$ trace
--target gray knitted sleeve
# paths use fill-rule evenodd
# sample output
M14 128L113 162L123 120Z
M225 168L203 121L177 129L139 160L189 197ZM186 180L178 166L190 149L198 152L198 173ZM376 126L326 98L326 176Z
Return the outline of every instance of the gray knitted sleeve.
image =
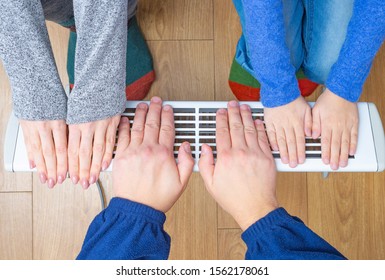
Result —
M125 107L125 81L127 30L127 0L117 0L113 1L105 0L74 0L74 10L77 33L77 42L75 58L75 83L73 89L69 96L67 120L67 124L80 123L94 121L108 118L123 112Z
M58 75L57 68L54 59L46 28L42 6L39 0L20 0L16 1L0 0L0 56L11 82L13 97L14 111L16 116L21 119L30 120L51 120L66 119L67 107L67 98Z

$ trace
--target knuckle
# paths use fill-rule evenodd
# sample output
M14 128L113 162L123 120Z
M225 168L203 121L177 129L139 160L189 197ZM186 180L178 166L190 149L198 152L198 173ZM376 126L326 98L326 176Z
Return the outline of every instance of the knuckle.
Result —
M143 125L135 124L132 129L132 132L135 133L143 133L144 130L144 126Z
M53 148L51 147L43 147L42 152L43 150L43 155L46 157L53 157L55 154L55 152Z
M256 130L255 127L247 125L247 126L244 127L244 132L247 134L255 135L256 134Z
M243 130L244 128L243 124L239 122L235 122L231 124L231 130Z
M217 134L221 135L222 134L228 134L229 132L229 128L227 127L218 127L217 130Z
M35 152L40 152L41 150L41 144L38 142L32 142L31 147L32 151Z
M82 157L89 157L91 155L91 151L89 147L81 147L79 150L79 155Z
M141 150L141 152L143 156L145 159L149 159L152 158L152 157L154 153L153 148L150 146L144 146Z
M94 144L93 148L93 152L94 154L97 153L103 153L104 151L104 144L100 143L96 143L98 144Z
M115 144L115 140L116 140L115 136L111 136L107 137L106 141L107 145L108 145L110 146ZM103 145L102 143L101 145Z
M147 122L145 123L147 124L145 124L147 128L154 129L158 129L160 128L160 124L156 121L155 120L151 120Z
M56 146L56 153L59 155L63 155L67 153L67 147L63 145L58 145L60 146Z
M174 129L171 125L162 125L161 127L161 131L167 133L171 133L175 130Z

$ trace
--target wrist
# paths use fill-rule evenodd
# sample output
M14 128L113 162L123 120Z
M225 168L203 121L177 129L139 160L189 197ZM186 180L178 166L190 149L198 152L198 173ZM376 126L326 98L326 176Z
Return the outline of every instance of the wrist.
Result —
M242 230L243 231L247 230L253 224L267 215L271 212L275 210L280 207L279 206L277 202L275 203L267 204L261 207L259 207L253 211L249 211L249 212L243 215L236 218L236 221Z

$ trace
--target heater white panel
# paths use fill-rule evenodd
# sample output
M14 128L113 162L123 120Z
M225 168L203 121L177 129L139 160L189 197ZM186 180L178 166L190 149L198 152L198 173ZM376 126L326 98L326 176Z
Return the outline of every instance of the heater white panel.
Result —
M217 109L222 108L226 108L228 102L206 101L171 101L163 103L171 105L174 109L176 132L176 139L174 152L176 156L179 145L185 141L190 142L196 163L193 171L198 171L198 167L197 162L200 155L200 148L203 143L211 145L215 153L215 114ZM349 163L347 167L338 169L337 172L382 172L385 168L385 139L384 132L379 114L374 104L370 103L360 102L358 106L360 122L359 127L359 137L358 141L357 152L354 157L349 158ZM5 140L4 153L5 168L9 171L30 171L27 155L24 143L22 131L19 127L18 121L12 113L9 121ZM335 172L329 166L322 163L321 157L320 140L306 139L306 162L293 168L281 163L278 152L273 152L275 159L278 171L289 172ZM241 102L241 104L248 104L252 109L252 114L254 118L259 118L263 119L263 107L260 102ZM127 103L127 108L124 115L130 118L131 124L134 117L136 105L142 101L132 101ZM106 171L111 171L111 167Z

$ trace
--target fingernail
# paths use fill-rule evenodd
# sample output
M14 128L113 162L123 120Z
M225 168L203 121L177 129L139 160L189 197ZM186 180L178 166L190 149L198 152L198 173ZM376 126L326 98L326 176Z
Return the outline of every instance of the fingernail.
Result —
M229 106L232 107L237 107L238 106L238 102L237 102L233 100L229 102Z
M340 163L340 167L346 167L348 163L345 161L341 161Z
M79 180L78 176L72 176L71 179L74 185L75 184L76 185L77 184Z
M81 184L83 188L83 189L87 189L89 187L89 183L88 180L84 179L83 178Z
M315 131L314 133L313 131L312 136L313 140L314 139L318 138L318 136Z
M162 99L156 96L154 96L153 98L152 96L151 102L157 103L161 103L162 101Z
M138 108L142 109L146 109L147 108L147 104L145 103L140 103L138 106Z
M297 166L297 162L296 161L292 161L288 164L291 165L289 166L293 168Z
M324 158L322 159L324 164L329 164L330 162L328 158Z
M338 165L335 163L331 163L331 167L333 170L337 170L338 169Z
M55 182L51 177L48 181L48 186L51 190L54 186L55 184Z
M241 110L248 111L250 112L251 111L250 107L246 104L242 104L240 107Z
M217 113L220 114L227 114L227 113L226 109L222 109L224 108L217 110Z
M190 143L185 143L183 146L183 147L185 151L185 152L190 153L191 153L191 150Z
M127 117L122 117L121 119L121 123L128 123L129 121Z
M89 183L91 185L95 183L96 181L96 176L95 175L91 175Z
M35 162L31 160L29 163L30 165L30 169L32 169L36 167L35 163L33 163Z
M264 124L262 120L260 119L256 119L255 121L257 125L263 125Z
M47 180L47 178L45 174L44 173L40 173L39 178L40 178L40 182L43 184L45 184Z
M285 164L289 163L289 161L288 157L283 157L281 158L283 163Z
M61 184L64 182L64 176L60 175L58 177L58 183Z
M163 108L164 112L165 110L166 112L171 111L171 106L169 105L165 105Z
M304 163L306 159L304 157L300 157L302 158L299 158L299 163L302 164Z
M109 164L107 161L104 161L102 164L102 170L104 171L108 168Z

